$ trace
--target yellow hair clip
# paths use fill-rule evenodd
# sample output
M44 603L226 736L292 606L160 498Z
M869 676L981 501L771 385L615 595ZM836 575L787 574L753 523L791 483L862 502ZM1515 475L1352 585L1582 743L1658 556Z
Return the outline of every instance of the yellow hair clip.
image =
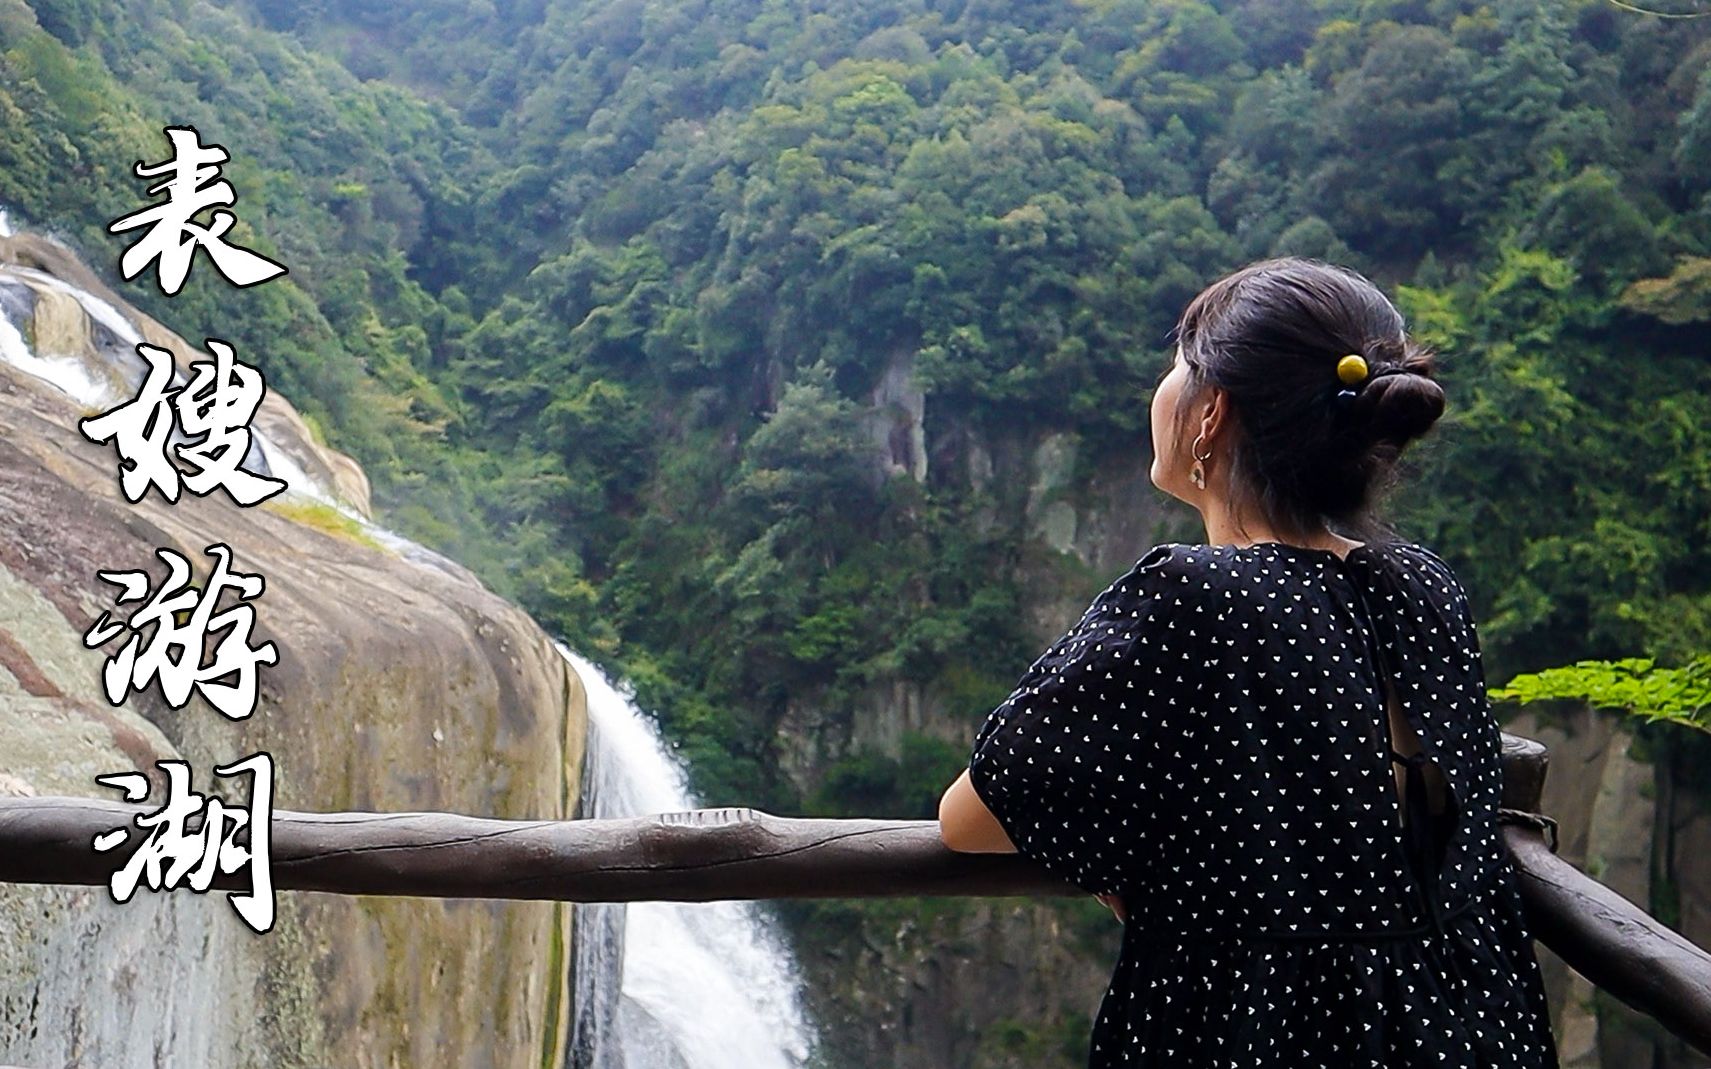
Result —
M1358 354L1349 354L1342 357L1338 362L1336 370L1339 380L1346 385L1353 385L1365 378L1368 372L1368 367L1363 357Z

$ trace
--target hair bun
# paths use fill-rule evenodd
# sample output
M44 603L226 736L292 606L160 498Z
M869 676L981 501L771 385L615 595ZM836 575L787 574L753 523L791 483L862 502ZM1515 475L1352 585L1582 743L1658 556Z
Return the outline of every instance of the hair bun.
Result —
M1444 412L1446 403L1444 391L1431 375L1431 364L1428 352L1407 336L1373 340L1363 347L1369 361L1378 365L1363 385L1362 392L1365 396L1366 428L1372 440L1398 449L1429 431Z

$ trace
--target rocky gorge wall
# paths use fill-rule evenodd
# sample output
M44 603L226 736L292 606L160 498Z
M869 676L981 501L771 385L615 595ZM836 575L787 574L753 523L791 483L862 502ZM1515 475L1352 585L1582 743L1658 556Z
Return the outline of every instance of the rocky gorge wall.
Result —
M1084 1065L1092 1012L1108 982L1122 932L1109 911L1090 898L1084 903L1003 898L912 899L894 909L872 902L845 915L824 911L799 945L814 1013L843 1066L981 1066L990 1069L1043 1069ZM1091 595L1160 541L1190 538L1180 515L1168 515L1149 475L1151 453L1143 439L1129 453L1092 455L1073 433L1053 432L990 438L934 407L913 382L913 360L898 352L867 398L870 436L880 470L937 485L950 479L988 494L974 520L983 530L1023 536L1015 578L1021 588L1025 627L1042 650L1079 616ZM950 707L942 696L908 680L875 683L863 704L847 717L832 715L805 700L790 703L776 740L786 771L807 792L834 761L853 753L876 752L901 760L905 736L922 733L966 753L987 708Z
M95 775L132 770L154 772L153 805L165 795L155 759L188 759L195 790L210 790L213 766L264 749L276 760L275 808L318 812L442 810L499 818L559 819L577 816L587 722L583 685L540 627L455 563L368 523L367 480L353 460L317 444L286 399L270 392L254 423L280 459L328 497L287 494L241 509L221 491L168 503L154 492L133 504L120 494L118 454L81 436L75 421L95 411L14 362L0 361L0 793L117 798ZM155 894L144 888L122 906L105 889L0 885L0 1063L30 1067L196 1065L517 1067L562 1064L571 1007L570 906L552 903L358 897L278 891L275 929L259 936L243 926L220 892ZM249 718L232 722L198 697L173 710L154 686L113 707L101 690L101 665L123 642L87 650L81 638L104 610L122 621L130 612L98 570L145 570L157 586L167 573L155 549L169 547L190 560L198 587L206 582L216 541L232 548L232 570L265 576L249 644L275 643L279 663L259 666L260 699ZM62 247L28 234L0 237L0 310L45 373L111 381L128 398L142 373L133 346L138 337L173 350L180 366L209 356L123 303Z

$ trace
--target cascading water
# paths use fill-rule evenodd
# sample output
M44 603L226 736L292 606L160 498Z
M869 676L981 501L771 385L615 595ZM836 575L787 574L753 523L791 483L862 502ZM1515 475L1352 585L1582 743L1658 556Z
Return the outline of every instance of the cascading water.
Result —
M796 1000L801 986L793 964L763 904L744 901L686 902L581 903L576 906L576 1012L569 1069L802 1069L816 1041ZM582 811L588 817L609 818L700 808L686 787L684 775L645 715L592 664L560 643L555 643L586 687L589 727Z
M104 410L133 396L148 372L147 361L135 350L143 335L110 303L46 272L16 264L0 264L0 360L55 386L87 409ZM258 428L250 428L251 446L240 468L287 482L282 497L295 497L331 507L358 523L366 535L416 563L458 572L461 568L444 556L372 522L318 482L288 452ZM188 376L174 364L169 389L188 385ZM175 424L167 435L170 446L186 440ZM32 348L20 323L28 319L37 344ZM5 210L0 208L0 225L5 224ZM44 331L44 322L56 328Z
M575 905L575 1026L566 1069L803 1069L815 1041L796 1000L800 985L791 957L761 903L707 902L580 903ZM142 335L115 306L46 272L14 264L0 265L0 360L52 384L86 408L106 409L132 395L148 369L135 347ZM555 641L588 693L589 731L581 813L588 817L617 817L696 808L679 767L644 716L592 663ZM159 915L140 931L179 957L177 993L200 992L201 998L172 998L145 1022L142 1006L108 1007L98 1021L78 1023L91 1047L121 1051L140 1035L152 1035L194 1064L216 1064L230 1040L205 1024L221 997L224 953L182 934L203 929L184 914L182 898L146 896L131 908ZM288 482L284 494L331 506L358 523L365 534L419 565L464 571L448 558L374 523L318 483L287 451L252 427L252 447L242 467ZM43 975L65 974L61 990L83 991L116 966L111 938L101 953L40 962ZM62 327L69 334L40 352L28 343ZM0 237L12 233L5 210L0 207ZM175 367L173 386L188 380ZM18 325L29 317L30 336ZM133 1051L144 1058L147 1043Z

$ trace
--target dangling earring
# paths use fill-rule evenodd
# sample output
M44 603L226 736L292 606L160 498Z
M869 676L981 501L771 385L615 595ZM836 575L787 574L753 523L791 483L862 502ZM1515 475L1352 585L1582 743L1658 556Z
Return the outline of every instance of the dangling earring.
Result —
M1204 490L1206 485L1203 462L1211 459L1211 451L1204 457L1198 456L1198 446L1203 435L1203 431L1195 440L1191 448L1191 454L1194 458L1194 463L1191 469L1190 478L1197 488Z

